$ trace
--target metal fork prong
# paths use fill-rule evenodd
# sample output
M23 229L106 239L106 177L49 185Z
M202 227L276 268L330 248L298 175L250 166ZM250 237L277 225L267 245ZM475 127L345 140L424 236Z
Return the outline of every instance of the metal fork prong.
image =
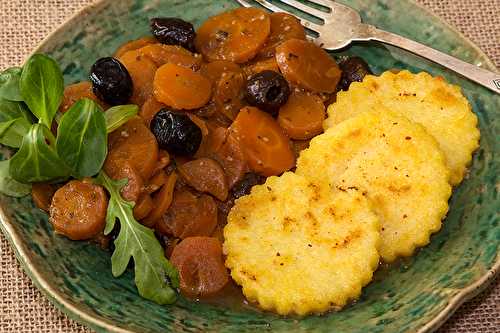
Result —
M320 18L326 19L330 17L330 14L314 8L296 0L278 0L281 2L291 6L303 12L314 16Z
M332 3L336 2L333 0L306 0L308 1L316 4L330 9L331 11L332 9Z
M246 1L244 0L236 0L237 2L243 6L249 8L247 7L252 7L252 5Z
M281 12L296 16L301 22L303 26L317 33L320 31L322 26L314 23L302 18L297 17L297 16L292 13L281 8L267 1L263 0L254 0L258 3L271 11L276 12Z

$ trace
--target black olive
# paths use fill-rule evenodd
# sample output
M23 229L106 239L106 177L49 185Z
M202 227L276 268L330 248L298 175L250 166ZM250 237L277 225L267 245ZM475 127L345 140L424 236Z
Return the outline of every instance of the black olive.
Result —
M250 77L247 83L246 90L246 98L250 105L260 108L260 109L269 113L274 114L278 111L280 107L286 103L290 94L290 88L288 83L282 75L276 72L268 70L265 70Z
M117 59L110 57L98 59L91 69L90 77L93 87L93 92L98 98L111 105L116 105L127 104L133 92L133 83L129 73L123 64Z
M174 112L164 108L157 113L152 120L150 127L152 132L155 136L161 149L167 150L168 152L179 155L188 156L193 156L196 152L201 144L202 136L201 130L187 115Z
M259 185L264 183L266 179L265 177L258 175L254 173L246 173L243 178L243 179L236 183L233 187L231 191L232 196L236 199L241 197L250 193L251 189L254 185Z
M354 57L349 57L343 60L339 63L339 66L342 71L342 75L339 83L337 89L347 91L349 87L352 82L362 82L365 76L372 73L367 63L363 59L359 57L353 56Z
M159 41L164 44L171 45L179 45L193 52L195 52L194 40L196 35L195 30L192 24L181 19L177 18L152 18L150 24L152 33L156 38Z

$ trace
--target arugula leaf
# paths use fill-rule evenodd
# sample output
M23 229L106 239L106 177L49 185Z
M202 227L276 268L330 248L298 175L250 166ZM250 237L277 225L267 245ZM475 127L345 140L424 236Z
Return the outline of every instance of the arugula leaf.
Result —
M156 238L153 231L137 222L133 216L133 203L125 201L120 194L121 188L126 184L128 180L116 181L109 178L102 170L95 181L105 187L110 195L107 214L105 234L110 234L115 224L117 218L120 222L120 232L115 242L115 250L112 256L112 272L115 277L121 276L126 269L131 257L133 257L135 266L135 282L140 295L159 304L172 304L176 298L176 294L172 287L177 288L180 284L177 270L165 257L163 249Z
M139 107L136 105L130 104L132 105L121 105L112 107L107 110L104 114L106 120L107 132L110 133L119 128L138 113Z
M21 145L23 137L28 131L31 125L31 121L28 110L26 108L24 103L11 101L0 98L0 144L15 148L19 148Z
M28 195L31 191L31 184L26 184L20 183L10 177L9 170L10 172L10 160L0 161L0 192L6 195L13 197L22 197Z
M57 63L51 58L42 54L36 54L28 59L22 71L20 82L20 89L21 95L31 111L43 124L50 128L54 116L57 111L62 99L64 88L64 82L62 73Z
M69 177L71 170L58 156L54 147L55 139L49 129L44 124L33 124L23 139L20 149L10 160L11 165L10 170L11 177L21 183L28 183L50 181L63 180ZM46 140L51 144L47 145Z
M18 67L12 67L0 73L0 98L1 98L13 101L23 101L22 97L20 93L19 83L21 75L22 69Z
M58 136L56 142L56 148L59 156L71 170L71 175L76 178L82 178L96 175L103 166L107 153L107 132L105 119L103 113L97 103L92 100L84 98L78 101L61 117L58 129Z

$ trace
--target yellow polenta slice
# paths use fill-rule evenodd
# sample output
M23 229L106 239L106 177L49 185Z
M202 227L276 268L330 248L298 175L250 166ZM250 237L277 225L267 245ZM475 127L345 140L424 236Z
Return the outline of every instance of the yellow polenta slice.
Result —
M325 128L330 127L358 114L376 108L379 103L389 109L400 113L412 121L419 123L436 139L445 155L447 164L451 171L450 183L455 186L461 182L465 174L467 165L471 162L473 152L478 148L480 135L477 125L477 118L471 110L471 106L461 92L460 87L449 84L441 77L433 77L427 73L412 74L408 71L402 71L397 74L386 72L379 77L373 76L367 76L362 83L353 83L347 92L342 92L338 94L336 103L332 104L328 111L329 117L325 122Z
M274 311L282 315L295 313L300 315L323 312L333 308L337 309L359 296L362 287L371 281L373 272L378 267L379 257L377 250L380 240L378 219L370 208L367 200L357 190L331 191L328 185L316 185L302 177L289 172L279 177L269 177L264 185L254 186L251 193L237 200L228 217L228 223L224 230L224 252L227 256L226 263L234 280L241 286L247 299L257 303L261 308Z
M433 137L426 132L423 127L402 116L384 109L378 112L367 112L347 120L331 128L311 141L310 147L302 152L298 160L296 173L318 182L329 182L331 186L344 190L352 188L358 189L368 197L381 222L381 233L382 241L380 253L385 262L391 262L399 256L410 256L415 248L428 244L430 235L440 229L442 218L446 215L451 189L449 182L449 171L446 166L444 156Z

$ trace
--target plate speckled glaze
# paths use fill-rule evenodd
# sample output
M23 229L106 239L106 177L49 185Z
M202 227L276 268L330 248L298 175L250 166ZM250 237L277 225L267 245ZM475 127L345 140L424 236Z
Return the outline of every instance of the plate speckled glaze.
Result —
M500 97L438 66L398 49L367 42L347 48L343 53L360 55L366 59L376 74L392 68L404 68L416 72L424 70L434 75L441 75L462 87L480 121L482 139L467 179L455 190L450 203L450 211L441 231L432 237L432 243L398 265L378 271L373 282L364 289L361 299L341 312L309 317L298 320L261 312L251 307L240 305L231 308L189 301L182 298L173 306L160 306L140 298L135 289L132 272L128 272L118 279L111 277L110 254L91 244L70 241L54 234L45 214L35 208L30 197L19 199L1 197L1 228L11 243L26 272L53 303L72 318L100 332L258 332L263 331L288 332L429 332L439 327L461 303L478 293L499 269L500 228L498 216L500 183L497 176L500 163ZM239 5L232 0L104 0L80 12L45 40L36 51L51 54L61 64L67 84L85 79L89 68L98 57L110 55L123 42L148 34L148 18L155 16L179 16L198 25L208 17ZM407 36L470 62L494 70L494 66L478 48L435 16L411 1L369 0L340 1L359 10L364 20L381 28Z

